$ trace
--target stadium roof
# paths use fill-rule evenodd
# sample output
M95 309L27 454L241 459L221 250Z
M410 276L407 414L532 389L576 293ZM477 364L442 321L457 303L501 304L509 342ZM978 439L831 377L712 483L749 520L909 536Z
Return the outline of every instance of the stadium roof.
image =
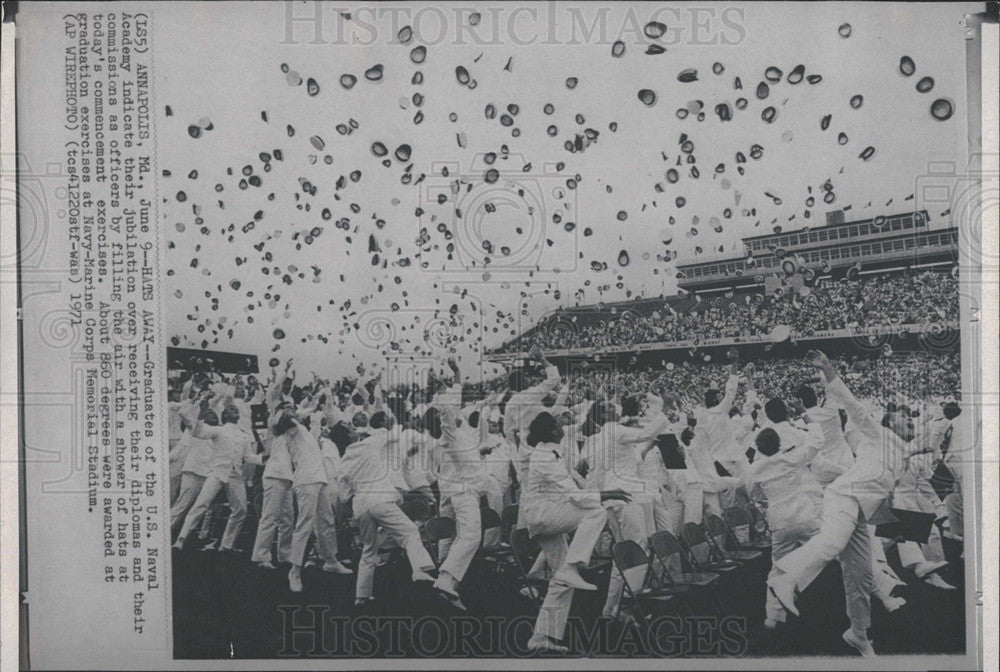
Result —
M916 215L923 215L915 219L915 225L920 226L925 226L929 223L930 219L926 210L898 213L891 215L879 216L863 219L847 221L842 218L843 210L827 212L827 222L820 226L806 226L796 229L744 237L742 241L746 242L764 239L776 236L788 235L821 229L864 224L871 224L880 218L886 220ZM841 217L837 217L838 213Z

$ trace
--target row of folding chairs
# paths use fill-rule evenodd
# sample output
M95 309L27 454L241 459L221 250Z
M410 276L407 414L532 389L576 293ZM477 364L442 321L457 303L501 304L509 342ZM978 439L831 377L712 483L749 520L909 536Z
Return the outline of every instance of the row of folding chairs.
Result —
M728 611L717 587L722 577L741 568L756 566L766 572L766 564L758 562L770 548L769 532L762 516L756 517L745 508L733 507L723 511L723 518L708 513L702 524L688 523L683 526L680 540L668 532L658 532L649 538L650 551L647 555L636 542L621 542L613 547L614 564L623 575L626 585L625 598L643 614L642 603L651 601L668 602L677 597L688 611L693 611L692 600L704 596L711 608L722 615ZM482 533L498 528L502 529L500 545L490 548L480 548L479 555L499 571L507 567L514 568L516 589L531 587L526 593L539 606L549 585L546 580L529 577L529 572L541 549L525 528L516 528L519 507L511 504L500 514L487 506L481 507ZM423 502L404 502L402 509L421 526L422 535L435 564L439 566L438 545L440 541L454 538L457 532L454 518L431 515L431 509ZM609 563L597 558L594 563L596 570ZM643 568L642 576L636 576L635 570Z
M748 501L742 506L730 507L722 511L722 518L737 538L740 545L760 549L770 548L771 542L771 534L764 514L752 503Z
M512 563L513 559L509 538L511 529L516 521L517 506L506 507L502 515L487 506L480 506L481 528L481 546L477 554L497 571ZM439 557L438 548L441 541L455 538L457 534L457 525L453 518L439 515L425 519L419 517L420 512L415 505L404 506L403 511L421 527L422 537L435 566L439 567L443 559ZM482 541L488 531L501 529L501 541L492 547L483 547Z
M753 527L746 512L740 509L722 512L736 526L736 530L725 520L711 514L707 515L703 524L687 523L682 530L682 541L666 531L657 532L648 539L650 550L648 554L634 541L621 542L613 546L614 564L625 580L626 588L623 596L627 602L634 602L640 614L644 614L642 603L654 602L667 603L677 598L690 613L694 611L693 599L704 598L712 609L721 615L729 612L718 588L722 576L745 567L766 570L765 551L769 549L769 542L750 538L749 528ZM518 581L518 588L529 587L536 603L540 606L548 581L529 577L529 571L541 549L525 528L509 530L508 536Z
M623 597L619 607L629 606L644 620L648 611L676 601L689 613L694 614L694 600L700 600L721 616L729 613L729 608L722 596L721 586L724 577L742 574L738 581L727 582L730 588L741 592L748 582L743 580L749 575L762 579L767 569L765 549L758 547L749 539L743 544L728 522L713 514L707 514L703 523L685 523L679 540L668 531L659 531L649 537L649 552L645 551L637 542L628 540L616 543L613 548L614 563L623 580ZM744 524L745 512L728 514L737 524Z

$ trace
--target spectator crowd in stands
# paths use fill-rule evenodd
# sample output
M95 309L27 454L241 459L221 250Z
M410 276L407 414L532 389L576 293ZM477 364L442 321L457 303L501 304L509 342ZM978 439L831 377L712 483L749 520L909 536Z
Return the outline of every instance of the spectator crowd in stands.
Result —
M909 324L931 325L958 321L959 312L957 279L946 273L926 271L919 273L830 281L815 287L786 288L770 296L757 292L732 293L680 302L667 300L655 306L646 301L635 310L628 308L558 311L524 334L498 348L497 353L524 352L539 346L545 351L598 347L620 348L639 344L711 339L767 336L779 325L788 326L796 336L807 337L828 330L853 330Z

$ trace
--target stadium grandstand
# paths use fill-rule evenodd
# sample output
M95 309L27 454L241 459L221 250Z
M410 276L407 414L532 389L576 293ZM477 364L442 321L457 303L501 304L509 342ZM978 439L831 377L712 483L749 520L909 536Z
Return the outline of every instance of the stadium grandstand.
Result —
M678 266L677 295L557 309L531 328L489 354L494 361L515 361L537 346L564 370L599 365L617 370L670 369L673 375L709 376L712 366L722 366L727 350L737 349L741 360L763 361L798 356L814 346L841 357L845 369L888 380L886 371L905 370L912 374L907 388L916 393L947 397L958 394L958 281L954 274L958 245L958 228L931 228L926 210L847 222L842 211L827 213L827 225L744 238L742 256ZM874 396L882 396L874 383L866 386ZM779 380L774 391L787 387Z

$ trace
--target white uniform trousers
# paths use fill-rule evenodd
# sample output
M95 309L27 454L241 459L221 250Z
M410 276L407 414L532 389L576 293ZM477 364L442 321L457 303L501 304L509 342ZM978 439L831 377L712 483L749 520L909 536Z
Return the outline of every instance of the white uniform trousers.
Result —
M698 513L699 517L698 521L689 521L701 523L704 515L711 514L721 517L723 508L720 502L720 492L703 492L703 502L702 511Z
M529 532L541 548L542 554L554 573L564 562L580 566L589 564L592 552L604 528L608 515L604 507L580 508L569 502L547 504L535 516L541 519L528 526ZM547 593L536 620L534 633L556 639L563 639L574 592L573 587L550 583ZM572 542L567 544L566 535L575 532Z
M644 551L648 551L648 537L650 533L647 525L647 508L641 503L635 501L620 505L616 501L614 506L608 508L608 524L616 543L626 540L636 541ZM624 585L620 572L616 568L612 568L607 597L603 610L603 617L613 617L617 613ZM648 512L652 516L651 507Z
M925 561L937 562L945 560L940 534L936 526L932 526L927 543L922 544L912 541L901 542L897 545L901 563L903 567L911 567Z
M416 524L405 515L396 503L390 502L375 505L358 517L357 521L363 547L359 563L356 590L357 599L372 597L375 571L378 559L380 534L386 535L405 550L411 566L415 570L429 571L434 569L434 563L423 544Z
M824 496L824 507L820 531L804 545L775 562L774 566L792 576L798 589L803 590L820 574L828 561L839 559L842 570L848 616L855 633L863 636L870 625L870 600L873 584L870 535L858 502L851 497L827 490Z
M180 524L184 521L185 517L197 499L206 479L205 477L191 472L183 472L180 483L178 495L171 507L171 531L176 530Z
M454 578L456 582L461 582L480 544L482 534L480 508L480 500L478 491L470 490L465 492L453 494L442 504L441 515L454 518L456 522L456 536L450 545L443 544L439 547L446 556L439 569L440 572L445 572Z
M875 536L875 526L869 525L868 527L871 546L872 567L873 575L873 593L883 600L891 595L893 589L899 586L905 586L904 582L900 579L889 565L882 540Z
M228 480L224 481L213 475L207 477L195 502L191 509L185 517L178 539L183 542L194 528L201 522L218 493L225 487L231 512L220 544L220 550L231 550L246 518L246 488L241 476L237 475L231 475Z
M292 480L267 477L263 479L263 498L262 509L251 560L256 563L271 561L271 549L277 539L277 562L289 562L294 522Z
M328 484L323 483L315 483L294 487L295 497L298 505L297 516L293 533L289 559L293 565L300 566L304 563L306 548L310 535L315 533L316 537L317 550L321 558L326 561L337 561L338 544L335 514Z
M667 509L672 512L671 515L679 517L679 523L670 523L676 528L667 530L678 537L683 524L689 522L698 524L702 522L706 505L709 501L714 501L717 509L718 501L717 493L705 493L700 485L695 484L686 488L679 494L667 495Z
M502 514L504 503L504 489L499 481L490 478L485 493L488 505L492 510L499 514ZM502 526L487 530L483 535L483 547L488 549L498 546L502 540Z
M170 504L171 508L179 497L183 472L181 468L187 451L182 449L177 449L181 439L169 439L168 444L169 468L170 492Z
M772 530L771 545L772 563L784 557L807 542L811 538L819 532L819 519L807 522L803 522L778 529ZM787 613L775 596L768 590L766 594L765 611L766 617L771 620L784 622L787 617ZM779 572L776 565L772 564L769 579Z
M218 497L218 492L215 498L209 507L202 519L198 532L199 539L206 540L208 539L215 521L221 510L221 502Z
M684 519L684 502L669 494L663 494L653 500L652 504L653 523L651 531L667 531L675 536L679 537Z

